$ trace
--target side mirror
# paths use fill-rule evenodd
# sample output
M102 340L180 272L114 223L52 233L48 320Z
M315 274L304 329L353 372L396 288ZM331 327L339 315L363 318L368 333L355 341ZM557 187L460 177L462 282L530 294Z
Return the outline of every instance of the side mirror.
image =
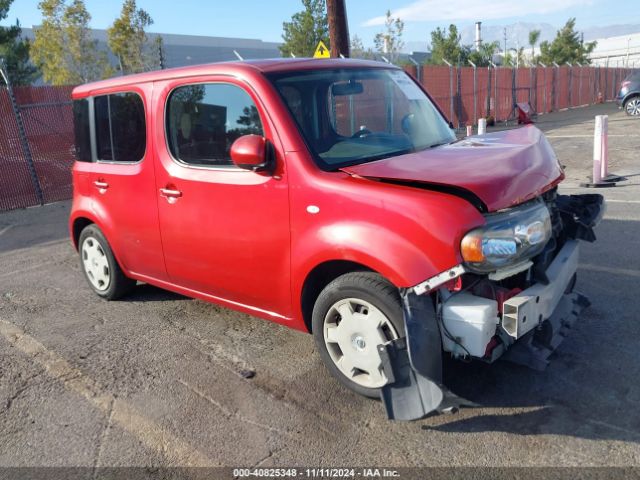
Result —
M269 153L268 142L264 137L257 135L251 134L242 136L235 140L231 146L230 151L230 155L233 162L236 166L242 169L256 171L271 170L273 157Z

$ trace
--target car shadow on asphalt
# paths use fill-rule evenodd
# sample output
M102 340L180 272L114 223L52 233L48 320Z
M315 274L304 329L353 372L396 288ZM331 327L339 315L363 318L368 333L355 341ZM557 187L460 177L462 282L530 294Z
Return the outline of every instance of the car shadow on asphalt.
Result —
M587 295L593 304L583 313L557 351L552 354L547 368L543 373L501 360L491 365L480 362L465 363L448 359L444 361L444 383L455 393L480 405L443 423L422 426L426 430L467 433L500 432L522 435L560 435L598 440L606 439L640 443L640 416L636 413L640 400L640 364L637 359L640 331L637 313L640 309L640 297L635 290L640 270L640 241L637 236L640 223L636 221L606 219L597 228L598 241L592 244L583 244L578 275L577 290Z
M554 368L553 361L559 364L559 370L563 370L563 361L552 357L552 363L546 372L535 372L523 367L499 361L492 365L477 364L449 365L445 372L445 384L457 394L480 405L449 419L450 421L436 425L423 425L421 429L452 433L502 432L519 435L558 435L598 440L613 440L640 443L640 420L636 414L638 391L631 392L621 384L603 388L603 378L593 378L591 382L577 383L575 378L560 376ZM637 366L633 365L637 379L639 374Z
M131 293L125 297L121 299L121 301L140 302L159 302L185 300L193 300L192 298L147 284L143 283L139 283Z

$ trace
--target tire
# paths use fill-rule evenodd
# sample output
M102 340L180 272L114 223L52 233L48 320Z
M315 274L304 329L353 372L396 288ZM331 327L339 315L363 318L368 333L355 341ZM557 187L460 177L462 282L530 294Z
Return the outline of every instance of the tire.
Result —
M131 292L136 285L136 281L125 276L112 251L103 233L96 225L92 224L84 228L80 235L78 244L81 268L88 283L95 293L106 300L115 300L124 296Z
M624 109L625 113L629 116L640 116L640 95L635 95L625 101L624 105Z
M405 336L403 315L400 296L397 288L375 272L353 272L342 275L327 285L319 295L314 306L312 317L312 330L315 342L323 362L332 375L348 388L361 395L372 398L380 398L380 388L388 382L381 368L381 362L377 346L397 338Z

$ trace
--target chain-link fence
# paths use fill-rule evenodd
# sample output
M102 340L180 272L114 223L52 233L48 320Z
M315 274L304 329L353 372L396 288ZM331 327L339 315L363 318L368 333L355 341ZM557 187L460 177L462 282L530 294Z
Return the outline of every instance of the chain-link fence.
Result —
M70 198L72 194L71 169L74 159L74 142L71 97L72 86L58 87L45 86L35 87L12 87L5 83L0 89L0 168L0 211L47 203Z
M493 117L497 122L514 119L514 105L518 102L528 102L537 114L613 100L622 80L630 73L630 69L570 66L523 68L487 68L432 66L422 66L419 76L416 67L406 67L407 71L422 82L444 113L458 129L476 123L480 117ZM5 83L0 88L0 211L26 207L71 198L72 194L71 169L74 159L73 119L70 94L73 86L57 87L45 86L12 88Z

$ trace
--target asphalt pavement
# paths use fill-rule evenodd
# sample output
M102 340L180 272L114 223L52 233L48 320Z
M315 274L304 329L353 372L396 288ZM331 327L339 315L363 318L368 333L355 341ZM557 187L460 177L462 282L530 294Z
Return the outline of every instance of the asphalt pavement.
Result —
M597 230L598 242L583 245L577 288L593 301L543 373L502 362L493 365L449 363L446 378L452 389L482 406L409 423L387 421L381 402L356 396L339 385L322 366L310 336L266 321L144 285L123 301L105 302L93 294L85 282L66 230L69 202L0 214L0 466L83 466L91 468L110 466L453 466L640 466L640 339L640 119L629 119L609 104L540 116L537 124L546 132L568 174L561 191L576 194L591 169L593 115L610 114L611 170L627 177L617 188L600 190L608 200L608 212ZM244 370L256 371L252 378L245 378Z

